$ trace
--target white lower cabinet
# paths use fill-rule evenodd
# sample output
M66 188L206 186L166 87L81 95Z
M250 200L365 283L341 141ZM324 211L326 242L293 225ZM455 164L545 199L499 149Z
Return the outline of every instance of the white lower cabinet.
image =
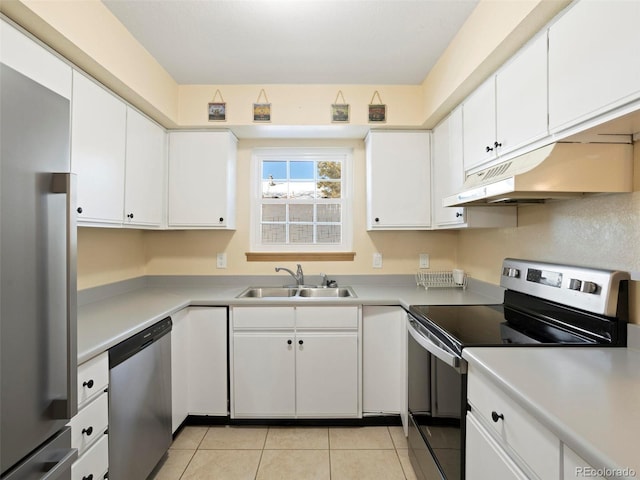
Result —
M232 309L232 331L230 338L232 364L231 373L231 418L344 418L360 416L359 306L335 307L293 307L237 307Z
M78 458L72 466L72 480L103 479L108 470L108 381L109 377L108 366L108 351L104 353L78 366L78 413L70 420L71 432L71 446L78 449Z
M467 415L466 460L466 479L537 478L548 480L560 479L560 440L519 405L487 377L469 364L467 392L470 411ZM524 472L524 476L513 475L505 476L509 469ZM487 476L487 472L495 472L497 474ZM493 450L493 454L488 453Z
M296 336L296 412L299 417L345 417L356 416L358 412L358 332L298 332Z
M190 307L172 315L173 325L171 338L172 342L172 428L174 433L188 415L226 416L228 412L227 397L227 307Z
M188 307L171 316L173 324L171 334L171 378L172 400L172 430L174 433L188 416L188 355L189 350L188 345L188 328L187 319Z
M400 414L404 417L407 410L406 336L406 313L401 307L391 306L364 306L363 311L362 329L363 359L363 414ZM403 417L403 424L407 423Z
M71 476L72 480L97 480L105 478L105 475L108 470L108 437L105 435L98 441L79 458L72 466L72 472Z
M233 416L284 417L291 417L295 415L295 349L294 345L295 335L294 330L283 332L233 332Z
M480 423L473 414L469 413L466 418L466 439L467 443L466 454L466 478L470 480L475 479L508 480L518 479L525 480L528 478L509 456L505 451Z

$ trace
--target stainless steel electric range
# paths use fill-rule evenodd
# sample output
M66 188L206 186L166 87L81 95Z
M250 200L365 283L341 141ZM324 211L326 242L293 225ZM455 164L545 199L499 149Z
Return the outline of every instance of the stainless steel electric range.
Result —
M500 285L505 288L504 303L495 305L410 306L408 327L409 423L410 458L418 478L455 480L464 479L466 391L466 363L462 356L463 349L471 346L512 347L533 345L575 347L602 346L625 347L628 316L628 273L616 271L512 259L505 259L502 266Z

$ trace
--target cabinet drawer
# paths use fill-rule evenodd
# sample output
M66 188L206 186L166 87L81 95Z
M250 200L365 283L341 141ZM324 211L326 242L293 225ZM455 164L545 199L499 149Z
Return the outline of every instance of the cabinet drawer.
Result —
M69 424L72 429L72 448L78 448L80 456L89 446L101 438L108 425L108 397L107 393L103 393L94 401L90 403L75 416L71 420Z
M243 308L235 308L232 310L233 330L243 329L290 329L294 328L295 322L295 311L293 307L247 307Z
M107 388L109 376L108 363L108 352L104 353L78 366L78 382L77 386L78 392L78 405L81 405L93 397L97 397L101 393Z
M296 307L296 329L357 329L358 325L358 306L323 306L321 307Z
M102 438L98 441L81 456L72 466L72 480L99 480L103 478L108 469L108 439L107 435L102 435Z
M541 478L547 480L559 478L560 458L560 443L558 438L543 426L488 379L475 371L470 367L468 378L468 399L474 413L478 418L502 440L507 450L519 457L533 472ZM493 419L494 414L503 417Z

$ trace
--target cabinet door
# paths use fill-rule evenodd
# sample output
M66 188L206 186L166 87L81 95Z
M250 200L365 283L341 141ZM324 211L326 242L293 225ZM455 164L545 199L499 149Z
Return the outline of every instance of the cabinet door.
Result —
M497 139L498 145L496 152L501 155L507 153L543 137L548 134L547 123L548 110L547 105L547 37L544 33L520 51L509 64L496 74L496 101Z
M133 109L128 107L127 112L125 210L124 224L141 227L160 227L162 223L163 211L164 188L166 165L166 132L160 127Z
M367 137L366 143L367 193L367 230L425 229L430 227L431 203L430 155L430 143L429 132L419 131L408 132L380 131L371 131Z
M359 413L358 402L358 340L357 333L348 333L298 333L296 339L296 404L298 417L357 417Z
M496 157L496 109L495 76L492 76L486 81L463 102L463 134L464 170L467 171Z
M125 104L101 87L75 70L73 76L71 160L72 164L72 171L78 175L78 203L79 210L78 221L84 223L122 224L124 207L125 160L126 110Z
M172 431L175 432L186 418L189 412L188 407L188 389L189 385L188 381L189 363L189 335L187 317L187 313L188 309L184 309L171 316L173 323L171 334L171 377L172 399Z
M223 307L214 308L206 307L191 307L188 312L189 332L188 410L190 414L201 415L213 415L226 416L228 412L227 403L227 309Z
M466 450L465 463L466 479L471 480L511 480L515 479L524 480L528 478L515 464L506 453L480 424L470 412L466 417Z
M232 417L236 418L245 417L291 417L295 415L295 366L294 331L273 333L265 332L234 332L233 337L233 371L232 375L233 403Z
M171 132L169 136L169 179L168 202L168 227L189 228L235 228L235 181L236 139L230 132Z
M640 49L640 2L619 0L604 1L585 0L578 2L549 29L549 126L552 133L636 99L640 96L640 64L637 60Z
M433 131L433 145L434 207L434 218L436 226L449 225L456 225L464 222L464 208L442 207L442 199L460 191L464 180L463 153L462 137L463 133L462 126L462 109L459 107L452 112L449 117L439 124Z
M362 344L363 354L362 382L363 386L363 412L370 413L399 413L406 409L406 391L407 387L406 362L406 354L403 336L406 336L405 314L403 309L399 307L371 306L363 308Z

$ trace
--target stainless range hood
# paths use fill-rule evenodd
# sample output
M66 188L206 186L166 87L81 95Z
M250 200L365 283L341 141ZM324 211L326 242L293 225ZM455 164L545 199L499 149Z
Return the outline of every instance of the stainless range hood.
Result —
M631 192L633 187L633 148L632 144L608 143L554 143L470 175L466 179L461 192L443 199L443 206L498 205L521 203L540 203L550 199L577 197L587 193L600 193Z

